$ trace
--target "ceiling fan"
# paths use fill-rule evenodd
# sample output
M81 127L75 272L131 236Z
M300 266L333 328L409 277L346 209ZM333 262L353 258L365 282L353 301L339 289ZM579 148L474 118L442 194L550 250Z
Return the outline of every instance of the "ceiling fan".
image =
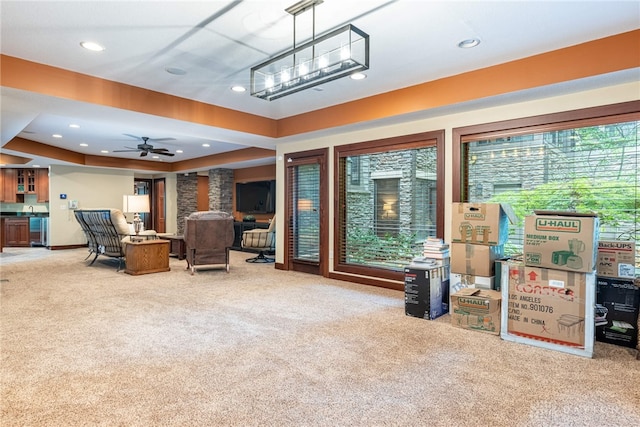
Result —
M141 137L129 134L123 134L136 139L143 142L138 144L136 148L132 147L124 147L128 150L115 150L112 152L140 152L140 157L146 157L149 153L170 156L174 156L174 153L170 153L168 149L164 148L154 148L154 146L148 143L151 141L156 141L154 142L174 140L176 138L161 138L153 139L145 136Z

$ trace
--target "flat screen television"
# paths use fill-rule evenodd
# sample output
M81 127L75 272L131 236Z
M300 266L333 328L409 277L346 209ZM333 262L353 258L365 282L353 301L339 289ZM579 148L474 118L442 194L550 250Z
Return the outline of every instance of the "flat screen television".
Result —
M267 180L263 181L259 181L243 183L236 183L236 210L240 212L249 214L260 213L275 213L275 180Z

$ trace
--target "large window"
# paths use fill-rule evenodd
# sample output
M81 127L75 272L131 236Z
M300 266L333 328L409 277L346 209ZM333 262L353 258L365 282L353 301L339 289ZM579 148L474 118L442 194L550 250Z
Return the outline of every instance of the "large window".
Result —
M443 237L441 200L438 176L441 172L443 132L435 132L336 147L337 175L336 197L339 207L336 217L336 271L341 271L378 277L399 279L403 268L415 257L422 254L423 243L427 237ZM353 178L357 170L358 179Z
M460 132L462 181L461 200L473 202L505 202L511 204L521 221L512 227L509 243L506 248L508 254L522 252L522 230L524 217L536 210L555 210L598 213L601 223L601 239L637 240L640 235L640 140L640 114L635 112L588 117L590 110L583 110L575 114L587 116L549 124L496 129L494 134L485 130L478 134ZM594 112L607 112L605 107ZM626 104L627 108L633 110L633 104Z

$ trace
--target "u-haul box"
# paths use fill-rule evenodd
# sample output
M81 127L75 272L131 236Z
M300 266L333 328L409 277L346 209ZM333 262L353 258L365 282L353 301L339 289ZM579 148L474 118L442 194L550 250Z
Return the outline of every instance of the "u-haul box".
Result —
M509 223L513 224L517 222L517 218L512 208L508 204L492 203L453 203L452 208L452 225L451 230L453 243L462 243L493 246L504 244L508 239L508 231Z
M587 273L594 272L596 268L597 244L599 233L599 220L596 214L586 214L567 212L536 211L536 214L525 217L524 240L523 248L525 264L528 266Z

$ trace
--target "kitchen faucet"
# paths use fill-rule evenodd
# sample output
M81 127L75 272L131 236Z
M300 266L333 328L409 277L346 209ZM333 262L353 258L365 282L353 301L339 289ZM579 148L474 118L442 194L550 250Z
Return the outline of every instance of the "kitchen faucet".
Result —
M31 204L29 207L29 208L31 211L31 213L34 213L34 208Z

